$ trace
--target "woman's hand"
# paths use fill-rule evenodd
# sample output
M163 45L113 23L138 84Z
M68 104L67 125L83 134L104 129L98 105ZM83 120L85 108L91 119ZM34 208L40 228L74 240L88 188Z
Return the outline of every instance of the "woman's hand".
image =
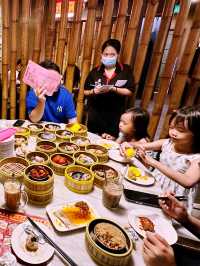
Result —
M101 137L108 140L115 140L115 137L110 135L111 134L103 133Z
M172 250L171 246L166 242L167 241L157 234L148 232L146 232L146 237L144 240L143 250L143 254L144 260L147 266L176 266L173 249Z
M110 92L109 91L109 87L105 86L96 86L94 89L94 94L102 94Z
M172 218L173 218L180 222L187 222L188 218L188 215L187 210L183 203L179 201L174 197L173 193L169 193L169 192L164 195L164 196L168 197L168 200L163 201L159 201L159 203L164 212Z

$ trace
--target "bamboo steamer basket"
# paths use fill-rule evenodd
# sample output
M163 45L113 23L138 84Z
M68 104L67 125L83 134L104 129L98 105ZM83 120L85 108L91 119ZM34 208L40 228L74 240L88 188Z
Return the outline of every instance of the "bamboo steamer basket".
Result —
M30 164L36 164L36 162L32 162L31 159L31 157L36 156L38 156L44 158L44 162L37 162L40 164L44 165L48 165L49 163L49 157L46 153L37 151L33 152L30 152L26 154L26 159L29 163Z
M96 164L98 162L98 158L96 156L89 152L83 151L77 151L79 152L75 152L73 156L74 159L76 164L89 168L94 164ZM79 160L78 157L82 154L89 157L94 161L90 163L85 163Z
M56 136L54 132L42 132L38 134L37 137L37 142L42 141L48 141L55 142L56 140ZM50 139L44 138L46 137L42 136L46 134L52 134L52 138Z
M88 193L93 189L93 185L94 177L92 171L82 166L76 165L70 165L72 166L68 166L65 170L65 184L69 190L70 190L76 193L84 194ZM87 180L80 180L80 181L73 178L70 175L71 172L76 172L74 171L81 172L91 175L91 178Z
M23 158L19 157L7 157L9 158L2 159L0 162L0 179L3 183L7 178L11 178L13 175L14 173L15 178L22 182L24 178L24 170L29 164L29 162Z
M37 191L35 192L30 190L26 187L25 186L25 190L28 196L28 202L34 205L43 206L48 204L52 201L53 195L53 188L52 188L49 190L44 192L44 191L41 192Z
M30 129L25 127L15 127L16 131L16 133L14 134L19 135L27 137L30 136Z
M92 221L87 225L85 235L85 239L87 250L89 254L95 262L102 266L125 266L129 264L131 259L131 255L133 247L132 241L124 229L119 225L113 221L111 220L101 218L97 218ZM93 230L95 225L99 223L104 222L112 224L119 228L123 233L126 238L127 244L127 251L121 254L117 253L113 253L105 250L98 245L92 238L90 234Z
M76 123L69 123L66 125L66 129L70 131L75 135L73 136L78 136L87 137L87 131L88 131L86 126L82 124L78 124L77 122L77 126L78 125L81 127L78 131L74 130L72 130L72 126Z
M44 192L45 193L52 189L54 184L54 178L52 169L50 167L42 165L43 164L34 164L29 166L25 169L24 186L31 192L37 192L41 194ZM39 181L33 180L28 176L29 171L39 165L45 167L48 171L50 176L48 180L43 181Z
M96 173L95 174L95 170L102 170L100 169L106 170L110 170L110 169L114 171L115 175L116 176L112 178L119 178L119 174L115 169L108 165L104 164L94 164L91 168L92 172L93 170L94 178L94 185L95 185L100 188L102 188L105 182L105 178L104 178Z
M54 153L56 154L52 154L50 158L50 166L53 170L55 173L55 174L59 175L64 176L65 171L66 167L70 165L75 163L74 159L70 156L64 153ZM66 158L67 158L67 159L69 162L69 164L65 165L63 165L53 162L53 157L57 156L55 155L60 155Z
M75 136L74 135L73 133L68 130L64 129L66 130L60 130L62 129L56 131L56 140L59 142L70 141L71 137ZM65 131L69 132L69 135L65 136L61 135L64 131L65 133Z
M72 142L79 146L80 148L80 150L85 150L85 147L90 144L90 140L86 137L79 136L75 136L71 138L71 142ZM83 143L78 143L81 142Z
M40 133L44 131L44 126L41 124L36 123L32 123L28 125L28 127L30 130L30 134L34 136L39 134ZM32 126L34 126L37 128L32 128Z
M21 146L23 144L27 145L28 143L28 138L26 136L15 134L15 148ZM19 143L17 139L22 139L24 140L20 143Z
M50 141L39 141L36 146L36 151L44 152L48 154L51 154L56 152L57 151L57 147L55 143ZM52 147L51 149L47 149L40 147L42 145L51 145Z
M59 143L58 147L58 151L66 154L72 155L76 152L80 150L80 147L76 144L72 142L62 142L60 143ZM74 145L74 147L75 147L73 151L69 151L64 148L66 146L71 146Z
M105 163L108 162L109 157L108 156L108 150L104 147L100 145L92 144L90 144L86 146L85 150L93 154L97 157L99 162L101 163ZM90 150L93 149L98 150L104 153L100 154L99 154L95 152L94 153L91 151Z
M58 130L61 129L61 126L55 123L47 123L46 125L45 123L44 130L49 132L54 133Z

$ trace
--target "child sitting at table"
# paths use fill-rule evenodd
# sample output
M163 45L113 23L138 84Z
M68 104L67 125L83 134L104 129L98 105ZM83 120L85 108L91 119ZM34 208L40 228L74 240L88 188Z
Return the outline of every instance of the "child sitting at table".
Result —
M147 131L149 120L149 116L148 112L140 108L130 108L123 113L120 119L119 126L119 135L117 139L116 140L116 142L120 144L124 142L143 143L145 143L149 141L148 137L148 133ZM102 137L109 140L115 140L115 138L112 136L106 133L102 134Z
M171 191L179 195L188 195L193 196L193 191L197 192L197 185L200 180L200 106L195 107L184 107L176 111L174 111L171 117L169 127L169 139L161 139L150 143L146 143L133 146L138 149L138 154L144 163L155 168L154 175L161 186L161 189L165 191ZM144 152L148 150L161 150L160 161L157 161ZM196 189L191 190L193 187ZM191 201L192 197L190 197Z

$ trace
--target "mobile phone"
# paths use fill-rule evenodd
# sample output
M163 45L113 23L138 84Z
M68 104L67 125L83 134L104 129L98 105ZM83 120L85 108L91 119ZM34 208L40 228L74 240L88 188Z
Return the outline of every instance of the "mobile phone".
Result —
M14 127L18 127L22 126L25 122L25 120L17 119L19 120L16 120L13 124Z
M126 200L134 203L144 205L160 208L158 201L158 197L157 195L143 192L135 191L136 190L125 189L124 187L124 195Z

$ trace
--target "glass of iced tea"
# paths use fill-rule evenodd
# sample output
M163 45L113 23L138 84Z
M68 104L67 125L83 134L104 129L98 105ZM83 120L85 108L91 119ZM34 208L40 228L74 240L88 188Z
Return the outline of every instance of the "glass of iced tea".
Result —
M19 181L14 178L10 179L9 179L4 182L4 187L5 203L7 208L11 210L16 210L20 207L22 207L22 208L27 204L28 198L27 193L21 189L21 185Z

